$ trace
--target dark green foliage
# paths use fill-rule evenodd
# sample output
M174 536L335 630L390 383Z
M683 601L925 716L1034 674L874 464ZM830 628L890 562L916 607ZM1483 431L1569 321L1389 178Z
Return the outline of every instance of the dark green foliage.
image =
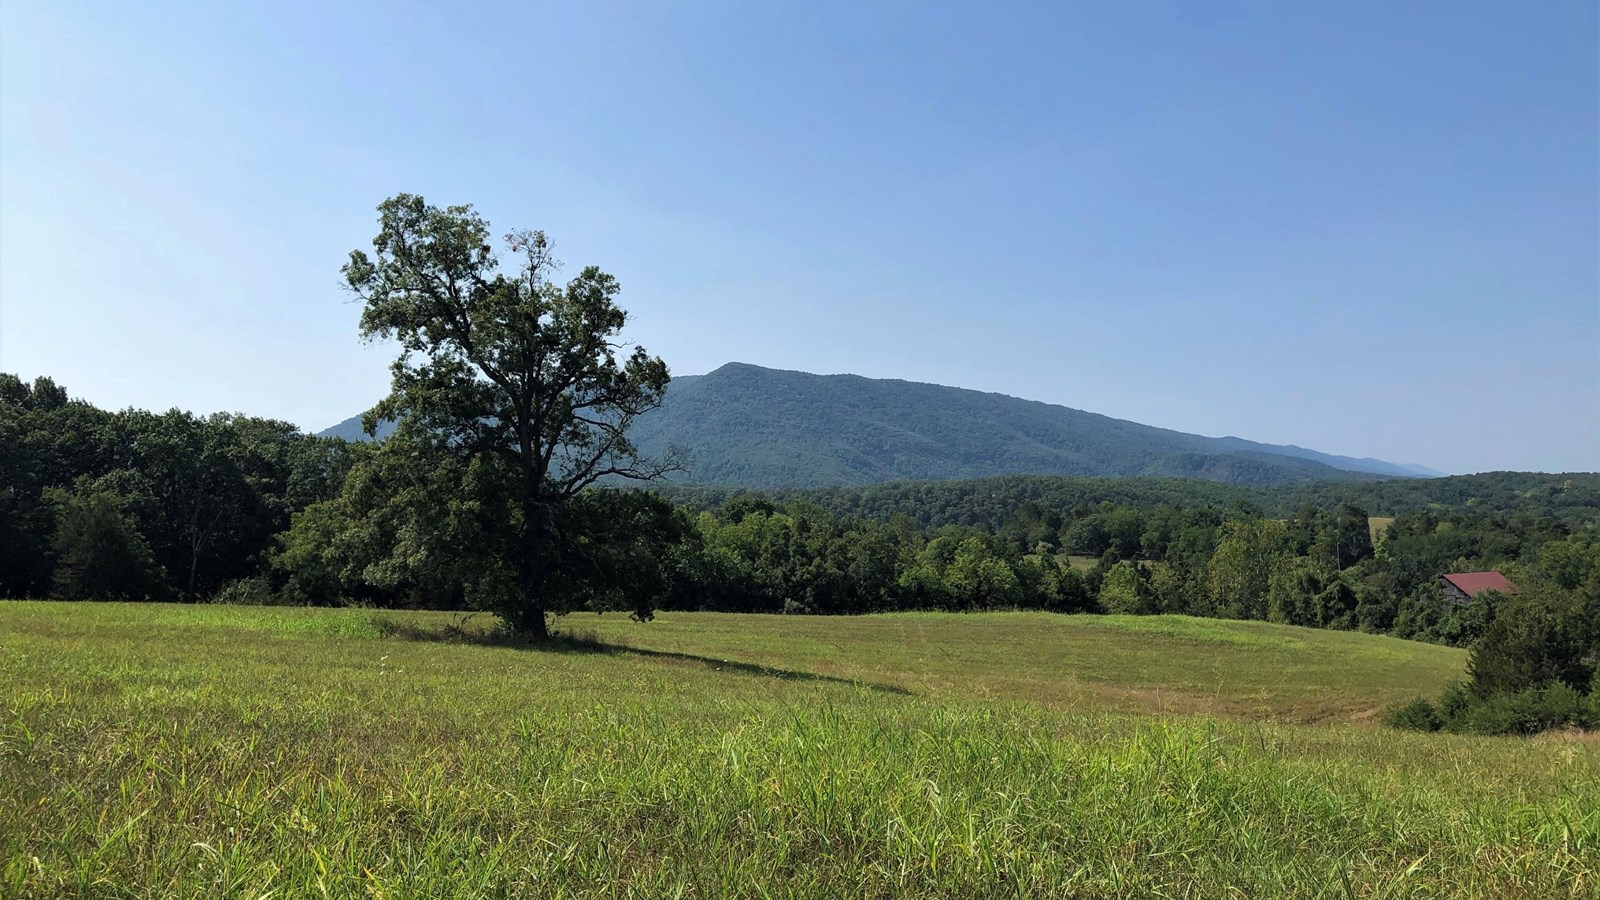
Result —
M1562 727L1592 727L1588 712L1589 706L1585 697L1567 685L1558 683L1513 693L1498 694L1476 699L1462 710L1459 716L1444 723L1447 730L1483 734L1530 734Z
M676 592L683 591L692 574L680 571L684 555L693 553L702 544L688 513L651 493L597 489L581 493L562 511L550 562L546 606L556 610L627 610L642 619L650 618L652 610Z
M1438 731L1442 725L1442 720L1438 709L1428 699L1419 697L1409 702L1386 709L1381 718L1385 725L1394 728L1423 731Z
M1354 592L1335 569L1322 558L1282 555L1269 577L1267 619L1274 622L1312 627L1332 627L1348 629L1354 627L1357 602Z
M1566 684L1557 683L1525 692L1514 699L1513 708L1514 713L1513 730L1523 733L1531 733L1568 726L1584 727L1589 725L1585 697Z
M374 434L381 419L395 423L394 434L377 445L378 466L422 468L410 476L413 488L447 469L471 484L461 491L438 483L402 504L389 504L384 514L405 530L386 561L405 568L421 553L437 571L451 571L477 601L495 609L510 626L538 641L548 637L546 614L572 606L571 575L583 531L593 528L576 498L602 478L652 479L673 468L668 452L655 459L641 453L629 434L638 416L660 405L668 380L667 364L637 346L628 351L619 336L628 317L616 301L621 288L614 278L591 265L563 285L551 280L559 266L542 231L515 231L505 238L516 267L503 269L491 245L489 225L469 205L439 208L414 195L400 194L379 204L379 228L371 254L355 250L342 270L348 287L363 301L361 335L399 343L390 395L364 417L365 430ZM443 535L436 526L441 514L450 522Z
M48 592L51 579L51 561L48 542L53 529L49 509L38 495L29 496L10 484L0 488L0 597L42 597Z
M127 589L135 594L190 600L207 598L227 582L261 572L274 535L286 528L292 512L337 491L348 465L349 451L343 441L306 437L288 423L231 415L196 416L176 410L161 414L130 410L114 414L69 398L64 389L42 378L31 387L10 375L0 377L0 593L9 596L41 596L52 591L52 562L49 551L58 522L48 500L51 490L109 495L153 558L164 582L152 588Z
M1211 601L1220 614L1228 618L1264 619L1268 617L1272 575L1282 564L1282 554L1287 552L1287 532L1282 522L1265 519L1237 519L1226 523L1207 570Z
M1068 563L1053 555L1040 553L1025 556L1016 569L1024 597L1038 597L1038 607L1053 612L1073 613L1094 611L1096 604L1086 579Z
M1441 693L1438 706L1441 723L1451 721L1462 721L1475 701L1474 695L1463 681L1451 681Z
M1402 729L1495 735L1530 734L1563 727L1590 728L1600 726L1600 720L1595 717L1596 704L1594 696L1586 696L1568 685L1559 683L1512 693L1502 693L1479 698L1466 692L1457 693L1446 703L1436 706L1425 698L1419 698L1385 711L1382 720L1388 726Z
M1370 533L1369 517L1365 511L1345 501L1339 505L1317 533L1317 541L1313 549L1326 557L1335 569L1342 570L1372 556L1374 548Z
M1437 705L1438 727L1451 731L1490 734L1528 734L1559 727L1600 728L1600 632L1590 612L1594 596L1585 591L1564 590L1555 578L1540 576L1515 597L1485 593L1490 620L1473 646L1469 662L1470 682L1450 685ZM1389 724L1412 728L1420 713L1396 716ZM1427 701L1418 700L1414 705L1419 711Z
M1179 478L1114 478L1017 475L954 481L895 482L846 488L766 490L760 495L777 500L803 499L838 513L886 521L900 513L926 526L953 524L996 527L1030 502L1045 510L1073 510L1104 503L1148 510L1163 506L1225 514L1252 514L1289 520L1304 510L1332 510L1345 502L1376 516L1412 514L1463 518L1503 517L1520 521L1519 527L1532 530L1541 522L1600 526L1600 473L1558 474L1500 472L1442 478L1320 482L1259 488ZM653 489L694 508L711 508L747 489L656 485Z
M282 594L274 590L271 580L263 574L230 582L218 591L211 601L212 603L262 606L267 605L278 605L286 599Z
M131 518L123 512L119 498L105 492L52 490L48 499L56 510L57 524L50 544L55 566L50 596L68 600L136 600L161 599L162 574L149 548Z
M1546 542L1539 548L1538 555L1539 568L1556 586L1573 591L1586 583L1600 577L1600 533L1592 530L1573 534L1565 538Z
M1594 671L1591 659L1594 623L1588 621L1578 595L1558 588L1534 586L1513 597L1500 597L1493 620L1473 647L1468 666L1472 691L1479 697L1518 693L1529 689L1559 683L1574 687L1586 687Z

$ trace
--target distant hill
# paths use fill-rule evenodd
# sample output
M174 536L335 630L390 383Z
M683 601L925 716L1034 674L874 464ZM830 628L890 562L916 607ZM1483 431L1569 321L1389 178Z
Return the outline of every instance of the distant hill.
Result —
M640 418L632 435L647 453L660 454L675 446L688 450L692 466L677 482L753 488L800 488L846 486L901 480L965 479L1009 474L1179 477L1252 485L1436 474L1418 467L1331 455L1299 447L1262 444L1235 437L1210 438L1145 425L1069 408L995 394L921 383L846 375L818 375L731 363L705 375L674 377L663 408ZM322 433L363 440L358 416Z
M1263 444L1229 436L1216 439L1221 446L1247 450L1262 450L1266 452L1316 461L1343 470L1404 477L1437 478L1446 477L1447 473L1416 464L1398 464L1372 458L1358 458L1329 454L1293 445L1279 445Z
M1410 468L1376 460L1362 460L1230 438L1211 438L1158 428L1065 407L1001 395L921 383L843 375L824 376L731 363L705 375L674 378L664 408L640 419L633 436L650 453L681 445L689 451L693 466L682 482L751 487L815 487L856 485L897 480L954 479L1010 474L1185 477L1249 485L1419 474Z
M317 433L319 437L336 437L351 441L363 441L369 439L362 429L362 415L359 414ZM393 431L393 423L386 421L381 421L378 426L377 437L381 439Z

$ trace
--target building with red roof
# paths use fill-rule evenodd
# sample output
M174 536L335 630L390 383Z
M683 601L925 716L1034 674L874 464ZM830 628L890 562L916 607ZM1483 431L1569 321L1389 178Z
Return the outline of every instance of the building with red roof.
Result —
M1498 571L1476 572L1446 574L1442 576L1444 594L1446 599L1461 603L1469 602L1475 596L1486 591L1495 591L1506 594L1518 594L1519 588Z

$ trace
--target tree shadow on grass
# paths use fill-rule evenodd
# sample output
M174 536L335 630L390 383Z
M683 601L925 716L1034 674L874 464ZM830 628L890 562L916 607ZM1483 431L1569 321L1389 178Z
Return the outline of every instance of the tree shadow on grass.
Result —
M370 615L369 622L380 637L410 641L514 648L553 653L616 653L620 648L603 642L594 634L563 631L552 632L551 639L543 643L533 642L507 628L491 616L487 625L476 624L482 613L462 613L451 622L438 624L419 624L383 614Z
M621 645L614 648L613 652L632 654L645 657L693 663L721 671L729 671L752 676L777 678L794 681L821 682L855 686L885 693L909 696L914 692L899 685L855 679L717 658L682 652L654 650Z
M548 642L534 643L496 623L489 627L474 627L471 615L464 615L455 622L432 626L422 626L383 616L372 616L371 623L381 636L400 640L511 648L535 652L616 655L629 654L647 658L698 665L717 671L725 671L748 676L855 686L886 693L909 696L915 693L899 685L855 679L681 652L640 648L618 643L607 643L590 632L556 631Z

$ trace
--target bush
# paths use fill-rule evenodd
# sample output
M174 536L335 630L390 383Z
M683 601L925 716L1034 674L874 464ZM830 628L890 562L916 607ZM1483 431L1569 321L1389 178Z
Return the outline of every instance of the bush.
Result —
M1600 691L1593 690L1587 695L1564 683L1555 682L1521 691L1479 696L1461 682L1452 682L1444 690L1436 704L1422 698L1385 710L1381 720L1388 726L1403 729L1492 735L1525 734L1566 727L1600 728Z
M1547 730L1571 726L1584 727L1589 724L1592 700L1564 683L1554 683L1546 686L1513 693L1502 693L1482 699L1462 690L1451 698L1450 713L1442 712L1445 704L1441 701L1441 719L1444 729L1455 732L1492 735L1501 734L1532 734Z
M1382 722L1392 728L1433 732L1441 728L1442 720L1438 709L1428 699L1419 697L1407 703L1390 707L1382 715Z
M213 596L211 602L219 604L242 605L284 605L284 598L274 590L269 579L264 576L254 576L233 581L227 584Z
M1540 730L1570 726L1582 726L1586 717L1586 697L1570 686L1562 683L1556 683L1545 688L1527 693L1526 707L1542 726Z
M1542 587L1509 597L1497 597L1498 613L1473 647L1469 663L1472 692L1483 698L1505 694L1517 694L1555 681L1578 687L1591 678L1583 659L1587 652L1588 629L1578 597L1571 593Z
M1459 681L1451 681L1442 692L1439 702L1438 707L1442 722L1446 724L1463 721L1474 700L1473 695L1465 684Z
M1453 723L1453 731L1465 733L1493 735L1502 734L1529 733L1515 704L1512 695L1498 695L1488 698L1480 698L1464 710L1463 717Z

